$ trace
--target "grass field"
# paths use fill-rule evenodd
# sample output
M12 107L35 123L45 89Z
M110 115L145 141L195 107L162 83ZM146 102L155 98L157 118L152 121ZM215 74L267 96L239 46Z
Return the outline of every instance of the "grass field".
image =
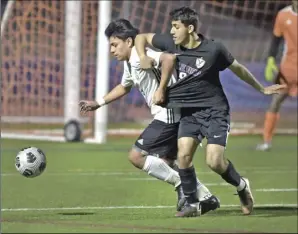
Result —
M127 153L134 140L133 138L110 139L107 145L97 145L58 143L36 141L2 140L1 151L1 208L1 231L7 233L33 233L76 232L81 233L118 232L135 233L146 232L178 232L182 233L191 232L225 232L229 233L274 232L288 232L297 233L297 137L291 136L277 136L274 140L274 149L270 152L257 152L253 149L261 138L254 136L239 137L231 136L229 140L226 156L230 159L242 174L250 179L256 203L255 210L251 216L243 216L240 211L238 197L234 195L235 189L224 183L222 179L207 168L204 162L204 149L198 149L195 161L198 176L221 201L222 207L201 217L180 219L174 217L175 212L176 194L171 186L162 182L155 180L134 168L127 160ZM15 156L19 149L30 145L40 147L46 153L48 162L46 171L39 177L31 179L23 177L17 173L14 167Z

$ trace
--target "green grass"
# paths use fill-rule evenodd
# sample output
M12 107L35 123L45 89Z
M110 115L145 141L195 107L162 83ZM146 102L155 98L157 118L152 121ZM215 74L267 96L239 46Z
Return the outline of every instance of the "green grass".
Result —
M274 149L270 152L258 152L254 151L255 144L261 139L253 136L241 137L230 137L226 154L242 175L250 179L257 206L251 216L242 216L239 207L228 207L228 205L239 205L238 197L233 195L235 191L233 187L220 185L223 181L219 176L211 172L204 163L204 149L198 149L195 159L196 170L201 181L212 186L208 186L211 191L220 198L222 207L201 217L182 219L174 217L175 212L176 194L171 186L162 182L154 180L144 180L150 177L136 169L127 161L127 153L133 142L134 138L110 139L107 145L91 145L79 143L59 143L35 141L2 140L1 151L1 165L2 175L1 202L2 209L30 208L35 209L41 208L44 210L14 211L1 211L1 231L7 233L46 233L66 233L75 232L79 233L118 232L134 233L147 232L227 232L231 233L250 232L297 232L297 208L289 207L283 207L282 204L297 204L297 137L285 136L277 136L274 140ZM31 179L23 177L17 173L14 167L15 156L19 149L29 145L40 147L46 153L48 162L46 171L39 177ZM296 189L293 191L265 192L259 189ZM154 208L128 208L124 206L151 206ZM82 207L81 209L66 210L61 208L71 208ZM107 209L112 206L117 207L122 206L122 209ZM46 208L58 208L54 210L46 210ZM154 206L168 206L163 208L158 208ZM268 204L276 204L267 208Z

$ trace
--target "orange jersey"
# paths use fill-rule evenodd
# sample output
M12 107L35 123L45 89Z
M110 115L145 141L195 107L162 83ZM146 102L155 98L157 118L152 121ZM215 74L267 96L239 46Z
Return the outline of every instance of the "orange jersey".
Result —
M284 51L282 59L280 66L280 70L283 75L289 84L289 85L293 87L297 93L298 71L298 58L297 60L298 48L297 32L298 26L298 13L294 12L292 6L287 6L278 12L278 14L276 18L274 27L273 34L278 37L283 37L285 42Z

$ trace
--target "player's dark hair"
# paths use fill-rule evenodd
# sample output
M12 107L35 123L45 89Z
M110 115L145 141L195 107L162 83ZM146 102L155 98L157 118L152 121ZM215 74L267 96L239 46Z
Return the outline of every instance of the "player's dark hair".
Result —
M194 31L196 31L199 23L199 18L197 12L192 9L188 7L181 7L170 12L171 21L179 21L179 20L186 26L193 25L194 27Z
M124 19L118 19L113 21L107 26L107 27L105 30L105 34L108 38L112 37L116 37L120 39L125 40L129 38L132 38L133 42L139 31L138 29L133 27L132 25L128 20Z

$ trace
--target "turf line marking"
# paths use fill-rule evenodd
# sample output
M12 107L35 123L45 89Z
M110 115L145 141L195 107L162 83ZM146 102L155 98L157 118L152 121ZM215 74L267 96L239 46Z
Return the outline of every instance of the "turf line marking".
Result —
M158 206L112 206L92 207L66 207L46 208L4 208L0 210L3 212L26 211L53 211L74 210L102 210L123 209L164 209L175 208L175 206L164 206L160 205ZM280 203L282 204L257 204L253 207L279 207L298 208L298 204L286 204ZM221 205L221 207L229 208L234 207L238 207L241 205L237 204L232 204L228 205Z
M254 191L259 192L297 192L298 190L298 188L265 188L262 188L258 189L253 189ZM147 178L121 178L121 180L136 181L159 181L159 180L155 178L150 178L151 177ZM204 185L209 187L222 186L230 186L230 184L226 183L204 183Z
M297 192L298 190L297 188L269 188L267 189L255 189L255 191L260 192Z
M44 176L109 176L128 175L143 175L143 173L137 172L81 172L76 172L52 173L50 172L44 173L43 177ZM282 174L297 173L298 171L296 170L282 170L278 171L274 170L270 170L254 171L255 170L249 171L245 171L245 170L241 172L244 174L250 173L248 174L274 174L272 173L278 174ZM210 171L204 171L206 172L201 171L203 172L197 172L197 174L216 175L214 172ZM1 173L1 176L19 176L19 174L17 173Z

